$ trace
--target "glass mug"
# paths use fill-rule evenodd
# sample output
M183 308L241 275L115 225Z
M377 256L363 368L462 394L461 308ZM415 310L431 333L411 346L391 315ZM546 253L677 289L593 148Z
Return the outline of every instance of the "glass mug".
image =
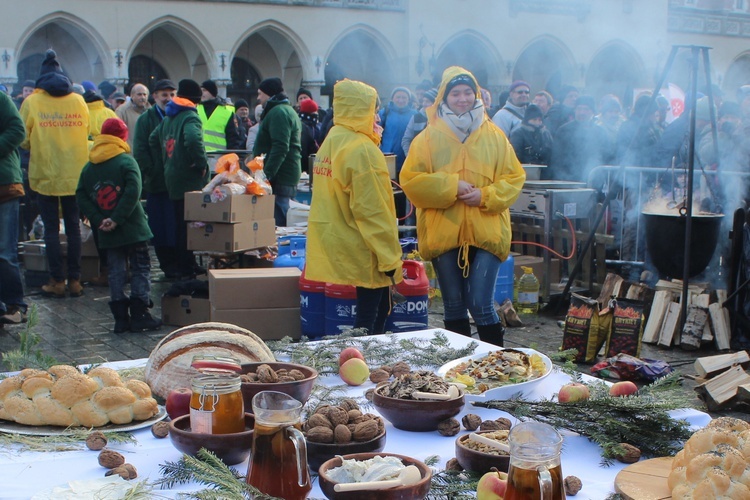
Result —
M560 457L562 442L562 436L550 425L538 422L528 421L519 423L513 426L509 435L510 455L510 462L505 500L562 500L566 498L564 488Z
M306 443L301 430L301 419L302 403L284 393L272 391L261 391L253 397L252 404L255 420L252 451L246 478L247 483L255 487L263 493L287 500L304 500L312 487L308 469Z

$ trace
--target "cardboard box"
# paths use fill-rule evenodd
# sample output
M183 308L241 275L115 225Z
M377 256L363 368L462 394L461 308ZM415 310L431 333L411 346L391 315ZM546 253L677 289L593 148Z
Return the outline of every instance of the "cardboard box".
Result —
M207 322L210 320L210 302L208 298L195 298L189 295L183 295L175 297L164 295L161 301L161 309L162 321L165 325L180 326L185 326L198 323Z
M301 272L297 267L280 267L274 268L209 270L209 292L212 308L226 310L236 309L279 308L299 307L300 302L299 283Z
M230 224L218 223L207 223L199 227L189 224L187 230L187 246L188 250L227 253L238 252L261 247L276 245L275 222L272 218L263 220Z
M233 309L216 309L212 303L210 321L228 323L248 329L264 340L277 340L287 336L297 339L301 337L301 321L299 304L297 307L283 308Z
M46 246L44 241L27 241L22 243L23 253L23 260L25 269L32 271L49 272L49 268L46 253ZM67 242L61 242L61 249L63 257L67 256ZM66 266L66 259L63 259L63 265Z
M184 214L186 221L220 222L225 223L237 223L268 219L274 217L274 207L275 199L273 195L260 196L243 194L230 196L219 202L211 202L210 194L204 194L199 191L185 193Z

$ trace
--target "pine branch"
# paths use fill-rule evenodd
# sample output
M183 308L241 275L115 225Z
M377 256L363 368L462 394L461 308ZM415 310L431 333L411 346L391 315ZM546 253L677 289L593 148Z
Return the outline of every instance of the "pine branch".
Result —
M431 482L430 490L426 498L429 500L457 500L472 499L476 498L476 490L481 474L470 471L454 471L442 470L433 474Z
M25 327L19 335L20 344L19 349L9 351L2 354L2 360L8 371L15 371L27 368L32 368L45 370L58 363L53 356L45 355L40 349L33 349L41 342L41 337L33 332L34 329L38 323L38 311L36 305L32 305L27 312L27 322Z

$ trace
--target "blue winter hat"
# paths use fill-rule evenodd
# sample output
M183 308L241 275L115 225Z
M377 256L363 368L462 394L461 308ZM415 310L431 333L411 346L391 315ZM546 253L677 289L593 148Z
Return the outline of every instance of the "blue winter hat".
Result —
M97 90L96 86L93 82L88 80L85 80L81 82L81 84L85 91L96 92Z

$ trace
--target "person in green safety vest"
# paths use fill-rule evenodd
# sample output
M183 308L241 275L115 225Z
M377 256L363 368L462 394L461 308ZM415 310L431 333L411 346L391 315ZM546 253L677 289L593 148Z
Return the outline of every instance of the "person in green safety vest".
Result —
M206 80L201 84L202 99L196 108L203 125L203 133L204 145L207 152L222 150L235 150L244 149L241 138L235 113L234 107L226 103L224 99L218 97L218 86L211 80Z

